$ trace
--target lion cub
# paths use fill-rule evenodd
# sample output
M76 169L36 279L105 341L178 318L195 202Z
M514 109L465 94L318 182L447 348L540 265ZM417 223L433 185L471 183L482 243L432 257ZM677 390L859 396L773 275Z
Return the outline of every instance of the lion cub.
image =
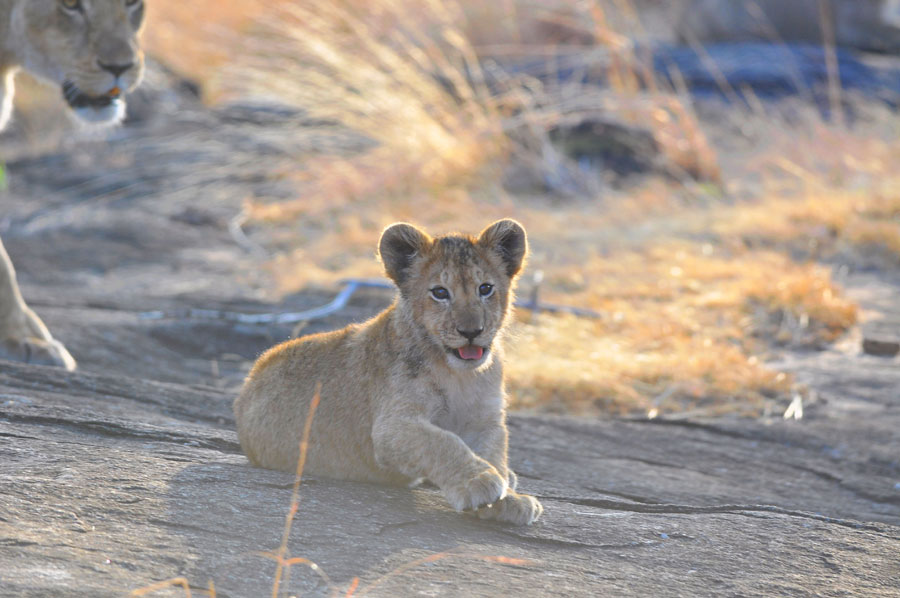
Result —
M253 367L234 406L240 443L252 463L266 468L295 471L302 428L317 383L321 383L321 401L313 421L305 471L327 477L402 485L425 477L439 487L452 507L459 511L477 509L477 516L522 525L532 524L544 510L535 498L515 492L516 476L507 466L507 435L500 335L509 310L515 278L521 269L527 249L525 230L514 220L501 220L486 228L477 238L455 235L433 238L410 224L397 223L382 233L378 250L387 274L401 291L394 304L368 322L279 344L262 355Z

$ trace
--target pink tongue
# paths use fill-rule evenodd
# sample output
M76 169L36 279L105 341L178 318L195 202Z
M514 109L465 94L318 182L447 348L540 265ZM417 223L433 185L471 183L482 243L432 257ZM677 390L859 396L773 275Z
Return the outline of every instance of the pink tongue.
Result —
M479 346L468 345L458 349L460 355L463 359L470 360L476 360L481 358L483 354L483 348Z

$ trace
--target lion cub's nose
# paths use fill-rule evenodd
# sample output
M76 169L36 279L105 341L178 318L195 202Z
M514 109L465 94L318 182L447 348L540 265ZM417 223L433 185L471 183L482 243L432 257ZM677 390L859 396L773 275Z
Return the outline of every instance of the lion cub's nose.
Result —
M470 330L464 330L457 328L457 332L464 337L471 343L473 342L475 338L483 332L483 327L479 327L481 328Z

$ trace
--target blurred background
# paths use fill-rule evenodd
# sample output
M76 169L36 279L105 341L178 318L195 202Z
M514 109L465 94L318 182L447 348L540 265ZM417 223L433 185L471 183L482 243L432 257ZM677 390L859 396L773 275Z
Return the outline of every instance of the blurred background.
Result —
M30 301L84 368L236 388L256 354L274 341L368 317L389 303L391 291L362 291L340 315L303 325L256 325L190 310L211 308L231 313L272 313L326 303L348 278L382 275L373 253L382 227L399 220L411 221L433 232L476 232L498 217L516 217L528 230L532 253L519 287L520 300L579 308L580 315L519 308L513 321L507 371L514 408L582 414L698 414L779 415L804 391L785 364L785 355L860 344L853 335L861 314L849 289L897 278L900 264L900 117L900 3L886 0L715 1L601 0L396 0L276 1L148 0L148 77L130 100L126 125L109 133L81 129L67 119L58 91L20 76L15 123L0 142L9 188L0 227Z

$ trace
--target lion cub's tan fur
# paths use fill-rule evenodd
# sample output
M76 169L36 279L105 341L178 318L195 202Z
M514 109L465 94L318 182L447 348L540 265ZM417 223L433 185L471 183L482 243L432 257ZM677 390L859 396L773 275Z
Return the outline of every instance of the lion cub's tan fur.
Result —
M316 385L321 383L321 401L313 421L306 471L327 477L401 485L425 477L439 487L456 510L478 509L479 517L530 525L543 511L536 498L515 493L516 479L507 464L507 435L500 337L509 310L515 277L520 271L527 248L525 232L517 222L505 220L492 224L476 238L453 235L433 239L409 224L394 224L382 234L379 251L387 273L401 290L394 304L367 323L287 342L270 349L255 363L234 406L240 443L252 463L264 467L294 472L297 463L301 431Z

